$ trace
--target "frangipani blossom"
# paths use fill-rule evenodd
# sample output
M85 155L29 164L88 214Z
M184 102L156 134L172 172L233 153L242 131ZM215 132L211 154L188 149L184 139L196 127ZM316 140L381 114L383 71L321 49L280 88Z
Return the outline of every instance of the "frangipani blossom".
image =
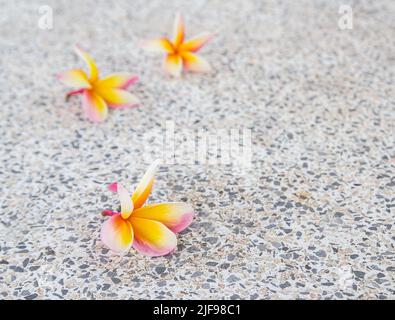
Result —
M144 205L151 191L158 162L154 162L148 169L140 182L131 197L125 187L118 183L114 183L108 186L110 190L118 193L121 205L121 211L117 212L109 210L104 210L103 215L112 217L103 224L101 231L101 239L106 246L113 251L121 255L127 253L132 246L139 252L145 255L152 256L160 256L168 254L174 251L177 245L177 239L175 234L183 230L189 226L193 219L194 213L191 206L182 202L175 202Z
M135 96L126 90L131 85L137 81L138 77L125 73L118 73L112 74L99 80L99 72L95 62L89 54L84 51L77 45L74 51L87 63L90 72L89 77L83 70L75 69L64 72L58 75L59 79L68 86L75 89L67 94L67 98L73 95L82 94L83 98L83 109L90 120L94 122L100 122L106 119L108 112L108 107L113 108L124 108L136 105L139 101Z
M208 41L212 39L212 33L204 32L190 39L185 41L185 31L184 20L181 14L177 13L174 23L172 40L165 38L161 38L149 41L144 44L144 48L150 51L165 53L166 55L164 61L164 67L167 72L173 76L178 77L180 76L183 68L188 71L199 72L206 72L210 71L210 65L205 59L196 54Z

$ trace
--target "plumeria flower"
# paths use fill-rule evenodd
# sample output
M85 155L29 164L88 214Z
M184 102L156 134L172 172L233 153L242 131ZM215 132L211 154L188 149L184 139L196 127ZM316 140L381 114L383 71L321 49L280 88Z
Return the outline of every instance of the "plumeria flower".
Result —
M183 68L188 71L199 72L206 72L210 71L210 65L206 60L196 54L208 41L212 39L213 34L206 32L202 33L186 41L184 38L185 30L183 16L179 13L177 13L174 23L173 32L173 39L162 38L149 41L143 44L144 48L150 51L165 53L164 66L165 70L171 75L176 77L180 76Z
M153 185L155 172L159 162L155 161L148 169L140 182L131 197L125 187L120 184L115 182L109 186L110 190L118 193L121 205L120 212L108 210L103 210L103 215L112 217L103 224L101 231L101 238L104 244L111 250L121 255L127 253L132 246L139 252L145 255L152 256L160 256L168 254L174 251L177 245L177 239L175 234L183 230L189 226L192 221L194 214L192 207L186 203L178 202L151 204L143 206L150 193Z
M67 94L67 98L73 95L82 94L83 98L83 109L90 120L94 122L101 122L107 117L108 111L108 107L113 108L124 108L136 105L139 101L135 96L126 90L131 85L137 81L138 77L125 73L118 73L99 79L99 72L95 62L89 54L84 51L77 45L75 48L76 53L85 61L88 66L90 74L89 77L83 70L77 69L71 70L61 73L58 77L62 82L75 89Z

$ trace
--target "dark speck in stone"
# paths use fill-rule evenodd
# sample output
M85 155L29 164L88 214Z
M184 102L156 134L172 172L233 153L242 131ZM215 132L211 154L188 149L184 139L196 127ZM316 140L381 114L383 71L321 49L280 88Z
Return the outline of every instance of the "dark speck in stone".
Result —
M354 270L356 271L353 271L356 277L363 279L365 275L365 272Z
M284 283L280 284L280 288L284 289L291 286L291 284L287 281Z
M227 279L228 280L226 281L231 283L240 281L240 277L239 279L238 277L234 275L230 275Z
M119 278L113 277L111 279L114 284L117 284L121 282L121 280Z
M256 293L255 293L251 295L250 298L252 300L258 299L259 295Z
M218 238L214 237L209 237L202 239L206 242L211 243L209 244L214 245L218 240Z
M325 251L324 250L320 250L314 253L316 254L316 255L320 257L326 257L327 255Z
M332 282L326 282L321 284L324 286L332 286L335 284Z
M29 262L29 258L25 258L27 259L24 259L23 264L22 262L24 268L25 267L27 266Z
M235 257L235 255L233 254L229 254L227 258L228 258L228 261L233 261Z
M198 271L194 272L191 276L192 278L199 277L204 274L202 273L204 272Z
M290 202L286 202L288 203L284 206L287 208L293 208L293 204Z
M24 269L22 267L16 266L10 266L10 269L16 272L24 272Z

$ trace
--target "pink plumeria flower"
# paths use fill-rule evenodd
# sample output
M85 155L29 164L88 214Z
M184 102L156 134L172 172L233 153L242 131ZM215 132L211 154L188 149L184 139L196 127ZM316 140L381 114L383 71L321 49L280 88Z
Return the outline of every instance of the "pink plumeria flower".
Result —
M145 255L152 256L162 256L171 253L176 249L177 243L177 239L175 234L187 228L193 220L194 212L191 206L182 202L176 202L143 205L150 194L153 185L155 172L159 162L155 161L148 169L140 182L131 197L125 187L116 182L108 186L110 190L118 193L121 205L121 212L117 212L109 210L104 210L103 215L112 217L103 224L101 231L101 238L103 242L110 250L121 255L126 254L132 246L139 252Z
M173 31L173 39L162 38L149 41L143 44L144 48L150 51L165 53L164 66L165 70L171 75L175 77L180 77L183 68L188 71L199 72L206 72L210 71L210 64L204 59L196 54L206 43L212 39L213 34L206 32L200 34L184 42L185 32L184 21L181 14L177 13L174 24Z
M136 105L139 101L135 96L126 90L131 85L137 81L138 77L125 73L118 73L99 79L99 72L95 62L89 54L84 51L78 45L75 48L76 53L85 61L89 68L90 73L89 77L83 70L77 69L70 70L62 73L57 76L61 81L70 87L75 89L67 94L67 98L73 95L82 94L83 98L83 109L90 120L94 122L101 122L106 119L108 112L108 107L113 108L124 108Z

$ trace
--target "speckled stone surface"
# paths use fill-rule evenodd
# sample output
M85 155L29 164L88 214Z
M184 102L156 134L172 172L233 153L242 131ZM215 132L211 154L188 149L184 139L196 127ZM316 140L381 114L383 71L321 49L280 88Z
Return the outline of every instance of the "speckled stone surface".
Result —
M394 235L395 187L395 1L202 1L44 1L54 9L54 28L42 31L38 26L40 1L0 1L0 299L147 299L152 298L287 299L395 299L395 239ZM112 255L99 240L99 229L105 219L99 214L103 208L117 209L118 199L105 188L107 183L118 179L132 189L146 168L142 138L148 133L160 138L167 120L174 121L177 130L252 129L252 169L239 171L231 166L211 165L166 165L161 167L150 201L189 201L196 210L196 217L190 228L180 234L177 252L167 257L149 258L132 251L122 258ZM78 96L64 102L66 88L55 80L56 72L84 66L71 50L77 42L94 56L103 74L119 71L129 71L140 76L141 81L130 89L142 100L139 108L111 111L105 123L96 126L85 119ZM188 35L205 30L217 31L216 39L201 52L214 66L211 75L187 75L181 80L169 79L160 69L161 57L145 54L138 46L141 40L168 34L175 11L180 8L185 14ZM338 5L347 3L355 9L353 30L338 29Z

